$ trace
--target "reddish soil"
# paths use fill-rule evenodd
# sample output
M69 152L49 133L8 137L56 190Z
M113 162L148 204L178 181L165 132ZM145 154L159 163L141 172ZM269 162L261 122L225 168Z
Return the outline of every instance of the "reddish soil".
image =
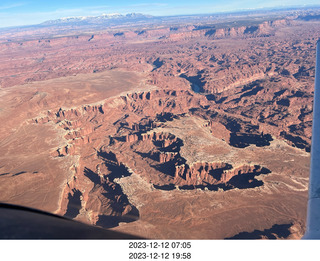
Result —
M124 27L116 29L124 34L118 34L113 30L98 31L93 38L91 32L65 36L47 36L41 32L23 36L19 33L2 36L0 46L0 121L0 181L1 201L37 208L69 217L88 223L150 238L191 238L195 239L232 238L299 238L304 234L306 213L311 135L315 50L316 40L320 36L319 21L307 22L289 16L282 19L261 21L239 26L219 25L215 29L193 25L180 24L174 30L169 26L146 28L142 31Z

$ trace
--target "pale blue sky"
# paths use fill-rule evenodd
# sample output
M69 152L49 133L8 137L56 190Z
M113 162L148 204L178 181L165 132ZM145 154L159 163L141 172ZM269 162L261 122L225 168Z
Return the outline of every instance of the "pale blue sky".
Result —
M248 9L253 9L269 7L283 7L309 5L320 5L320 0L242 0L238 1L234 0L172 0L159 1L137 0L130 1L126 0L114 0L110 1L100 0L57 0L51 1L46 0L42 1L38 0L0 0L0 27L34 24L43 22L43 21L65 17L76 16L96 16L105 13L119 13L123 14L135 12L153 15L169 15L192 14L207 13L224 12Z

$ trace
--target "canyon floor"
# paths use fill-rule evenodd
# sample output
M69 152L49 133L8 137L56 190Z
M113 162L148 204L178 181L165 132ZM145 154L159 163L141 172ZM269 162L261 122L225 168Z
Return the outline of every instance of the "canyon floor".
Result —
M0 39L0 177L0 201L36 208L94 225L151 239L299 239L304 235L308 192L315 54L316 42L320 35L320 21L316 19L318 11L295 10L264 15L229 16L225 18L198 18L192 21L180 19L156 24L77 29L65 34L69 27L57 26L26 28L22 31L4 31Z

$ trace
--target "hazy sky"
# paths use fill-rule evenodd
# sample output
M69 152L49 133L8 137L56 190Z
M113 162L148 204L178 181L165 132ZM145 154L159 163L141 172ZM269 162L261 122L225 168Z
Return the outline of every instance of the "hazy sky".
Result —
M320 5L320 0L241 0L168 0L163 1L135 0L131 1L127 0L54 0L20 0L0 0L0 27L33 24L40 23L47 20L56 19L64 17L77 16L96 16L105 13L119 13L124 14L134 12L155 15L168 15L185 14L208 13L231 11L269 7L274 7L312 5Z

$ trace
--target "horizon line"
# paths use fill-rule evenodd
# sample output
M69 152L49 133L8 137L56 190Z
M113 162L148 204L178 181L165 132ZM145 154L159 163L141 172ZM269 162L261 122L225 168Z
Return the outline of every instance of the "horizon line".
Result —
M298 10L314 8L315 7L320 9L320 4L310 4L308 5L307 4L303 5L279 6L270 7L252 8L248 8L226 11L219 11L211 13L187 13L183 14L161 15L153 15L145 13L139 12L130 12L126 13L122 12L102 13L99 15L91 15L86 16L82 15L76 16L69 16L61 17L54 19L44 20L39 23L33 23L21 25L17 25L0 27L0 29L15 29L27 27L40 25L47 22L73 18L91 18L110 15L120 15L125 16L131 14L138 14L147 16L151 16L155 18L168 17L194 16L218 15L230 14L241 13L253 12L266 11L278 11L293 10L297 9Z

